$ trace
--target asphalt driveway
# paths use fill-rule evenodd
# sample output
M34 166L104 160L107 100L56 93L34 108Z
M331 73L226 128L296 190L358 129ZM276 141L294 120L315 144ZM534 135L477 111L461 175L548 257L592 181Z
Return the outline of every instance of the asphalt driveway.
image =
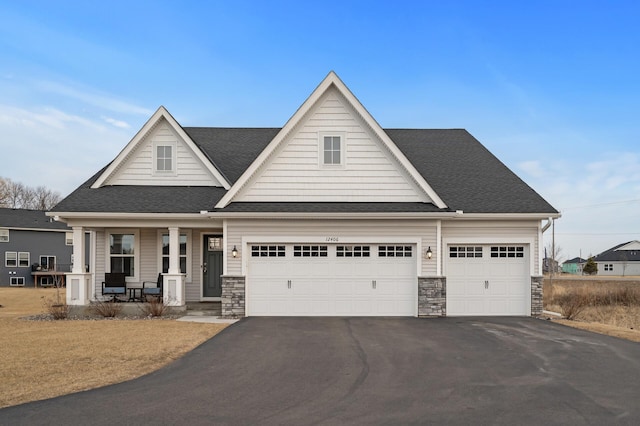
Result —
M498 424L509 425L640 424L640 344L568 328L546 321L527 318L450 318L430 320L411 318L248 318L233 325L170 366L142 378L113 386L0 410L0 425L67 424L71 425L244 424L260 425L281 424L299 425L368 424Z

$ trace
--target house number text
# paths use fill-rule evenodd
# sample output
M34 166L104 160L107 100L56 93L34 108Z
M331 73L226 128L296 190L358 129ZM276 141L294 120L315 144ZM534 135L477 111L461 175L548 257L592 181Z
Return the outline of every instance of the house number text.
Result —
M326 237L326 242L338 242L339 240L339 238L337 237Z

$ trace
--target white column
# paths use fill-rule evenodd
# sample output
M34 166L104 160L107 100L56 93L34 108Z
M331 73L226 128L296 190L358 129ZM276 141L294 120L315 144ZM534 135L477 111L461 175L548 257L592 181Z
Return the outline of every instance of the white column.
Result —
M169 263L168 274L180 274L180 229L177 227L169 227Z
M85 253L85 233L83 227L73 226L73 267L71 273L66 274L66 301L68 305L88 305L92 296L91 285L92 281L91 274L86 273L85 266L86 262Z
M85 273L85 241L84 228L75 226L71 229L73 229L73 266L72 273L76 274Z

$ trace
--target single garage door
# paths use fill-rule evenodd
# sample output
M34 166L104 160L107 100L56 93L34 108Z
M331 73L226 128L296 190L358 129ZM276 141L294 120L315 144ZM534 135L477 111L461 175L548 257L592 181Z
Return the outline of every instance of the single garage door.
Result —
M528 245L449 245L446 259L447 297L447 315L453 316L474 315L528 315L530 303L530 285Z
M415 316L417 308L416 250L414 245L398 244L326 244L249 244L250 257L248 264L247 295L247 314L253 316Z

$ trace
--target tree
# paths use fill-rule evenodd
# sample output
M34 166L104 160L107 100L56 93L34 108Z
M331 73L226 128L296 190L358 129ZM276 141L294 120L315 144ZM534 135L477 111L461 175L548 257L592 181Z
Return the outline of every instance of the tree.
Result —
M598 272L598 268L596 263L593 259L593 257L589 257L583 268L583 273L589 275L593 275L597 273Z
M62 199L59 193L48 189L44 186L40 186L33 188L27 186L21 183L12 181L11 179L0 177L0 207L11 208L19 208L37 210L49 210Z

